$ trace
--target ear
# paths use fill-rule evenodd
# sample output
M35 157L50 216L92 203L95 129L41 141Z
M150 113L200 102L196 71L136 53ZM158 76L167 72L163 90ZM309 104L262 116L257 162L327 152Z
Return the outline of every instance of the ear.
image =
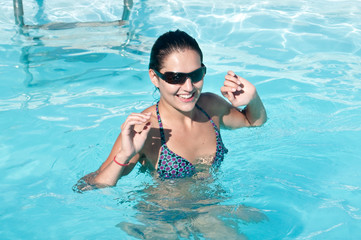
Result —
M155 87L159 88L159 81L158 77L155 72L151 69L149 69L149 75L150 79L155 86Z

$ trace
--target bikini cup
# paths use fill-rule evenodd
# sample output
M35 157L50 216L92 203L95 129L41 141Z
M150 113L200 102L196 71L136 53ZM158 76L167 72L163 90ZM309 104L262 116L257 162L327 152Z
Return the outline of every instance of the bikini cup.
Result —
M174 178L180 178L194 175L196 172L195 166L186 159L182 157L170 150L166 144L164 131L162 122L160 117L158 103L156 105L157 116L159 125L162 146L161 147L161 152L159 158L157 171L161 178L167 179ZM219 129L211 118L200 106L196 105L197 108L205 114L213 126L215 130L216 134L217 147L215 156L212 165L214 167L219 167L219 166L223 160L224 156L228 151L223 144L220 134Z

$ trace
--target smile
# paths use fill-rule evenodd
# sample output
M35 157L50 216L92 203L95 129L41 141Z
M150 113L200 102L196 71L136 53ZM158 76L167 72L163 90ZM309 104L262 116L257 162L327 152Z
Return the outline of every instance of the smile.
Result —
M193 95L194 94L186 94L188 95L182 94L184 95L178 95L180 98L187 99L191 98Z
M192 101L195 95L195 92L194 92L190 94L179 94L177 95L181 101L186 102Z

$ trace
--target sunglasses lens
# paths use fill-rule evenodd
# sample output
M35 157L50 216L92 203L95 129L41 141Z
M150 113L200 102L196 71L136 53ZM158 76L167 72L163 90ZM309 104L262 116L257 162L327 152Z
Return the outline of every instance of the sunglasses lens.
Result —
M167 83L174 84L182 84L187 80L185 79L190 78L193 83L198 82L203 79L203 78L206 73L206 68L203 64L202 67L190 73L186 73L168 72L162 74L156 71L157 75L167 82Z
M166 82L170 83L171 84L181 84L185 82L187 77L187 74L181 73L168 72L166 73L165 74L165 78Z
M189 74L189 76L192 80L192 82L200 82L198 81L202 80L203 76L203 67L199 69L198 69L195 71Z

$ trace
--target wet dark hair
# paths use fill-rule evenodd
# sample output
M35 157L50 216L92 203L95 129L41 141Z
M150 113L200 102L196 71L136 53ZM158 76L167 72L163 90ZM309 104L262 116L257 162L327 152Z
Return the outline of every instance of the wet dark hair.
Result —
M154 44L151 50L149 69L153 69L159 71L163 67L164 59L169 55L176 51L181 51L187 49L196 51L199 55L202 63L203 63L203 55L201 50L196 40L185 32L183 31L178 30L174 31L170 31L165 33L158 38Z

